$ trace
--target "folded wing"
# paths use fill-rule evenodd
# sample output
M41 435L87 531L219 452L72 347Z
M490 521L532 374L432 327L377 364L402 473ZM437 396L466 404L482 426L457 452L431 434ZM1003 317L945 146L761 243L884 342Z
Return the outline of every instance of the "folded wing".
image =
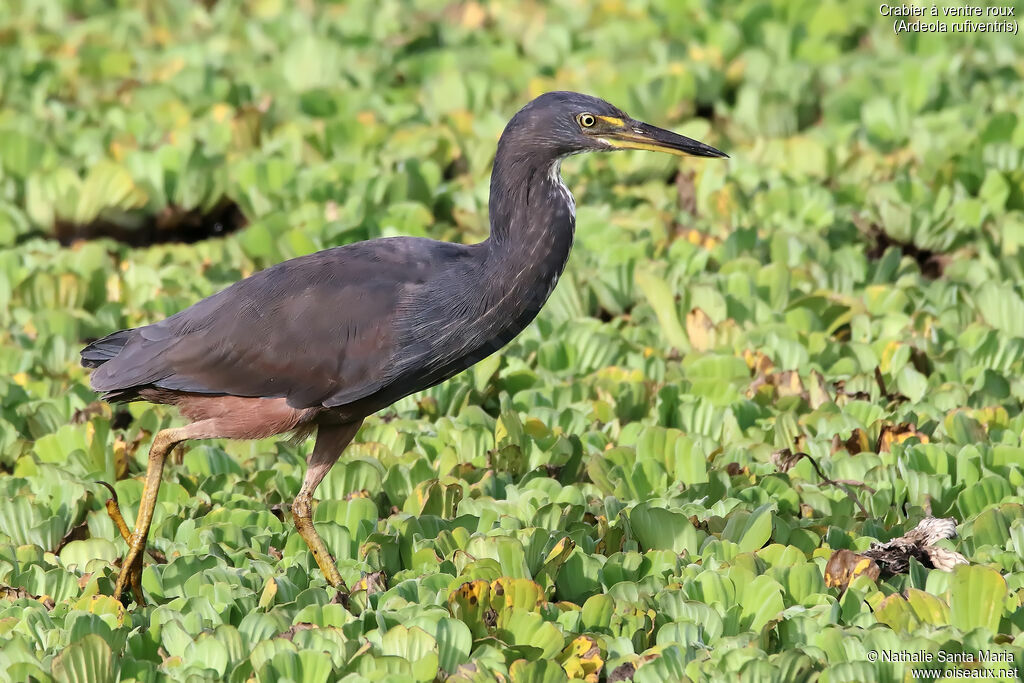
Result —
M91 379L92 387L112 400L130 400L146 387L188 392L224 394L248 397L284 397L295 409L338 404L369 396L394 378L395 318L409 292L429 279L434 260L428 257L429 241L395 238L346 246L287 261L247 278L169 318L144 327L120 331L90 344L82 353L83 366L96 367Z

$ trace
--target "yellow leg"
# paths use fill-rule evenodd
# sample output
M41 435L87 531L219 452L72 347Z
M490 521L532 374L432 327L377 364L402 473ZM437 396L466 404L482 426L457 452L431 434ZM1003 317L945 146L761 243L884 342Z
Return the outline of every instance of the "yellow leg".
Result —
M293 502L292 510L296 529L311 551L326 580L333 586L347 593L347 588L326 545L315 529L311 519L311 496L299 494Z
M116 492L112 486L106 482L100 481L99 483L108 489L111 494L111 498L107 500L105 506L107 511L125 542L131 547L132 542L132 535L124 519L119 507L119 503ZM140 605L144 605L144 600L141 588L141 571L133 571L129 577L131 588L136 601ZM140 567L137 563L136 568Z
M311 506L313 493L319 484L357 432L362 420L354 423L339 425L321 425L318 429L316 442L307 464L307 471L300 491L291 506L296 529L307 545L328 583L346 594L348 590L327 547L315 529L311 517Z
M121 568L115 587L113 597L119 601L126 586L130 585L137 602L141 607L144 603L140 582L144 552L159 490L163 468L168 453L178 443L187 438L187 431L183 428L161 430L156 436L150 450L149 459L143 492L138 511L134 533L125 539L129 547ZM124 538L127 526L120 514L115 498L112 505L108 500L107 508Z

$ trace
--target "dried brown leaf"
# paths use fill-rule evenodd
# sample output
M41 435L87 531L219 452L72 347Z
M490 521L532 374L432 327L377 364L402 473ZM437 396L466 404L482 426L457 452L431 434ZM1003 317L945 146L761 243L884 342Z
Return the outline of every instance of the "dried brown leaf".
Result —
M866 556L845 549L841 549L833 553L826 565L825 574L825 582L827 587L837 587L844 591L851 581L858 576L863 575L869 576L873 580L877 581L880 575L880 569L874 560Z

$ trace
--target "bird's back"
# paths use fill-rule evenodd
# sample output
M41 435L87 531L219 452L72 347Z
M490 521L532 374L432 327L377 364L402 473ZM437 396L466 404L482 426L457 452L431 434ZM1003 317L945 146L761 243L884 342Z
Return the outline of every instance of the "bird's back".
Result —
M141 390L152 387L171 391L285 399L294 407L338 406L365 398L409 371L410 350L402 346L431 333L430 329L409 330L420 302L454 295L471 284L475 248L419 238L402 237L371 240L292 259L252 275L166 319L146 326L117 332L87 346L82 352L82 364L96 369L91 378L92 387L115 401L138 398ZM438 327L455 324L461 312L453 306L448 319L435 321Z

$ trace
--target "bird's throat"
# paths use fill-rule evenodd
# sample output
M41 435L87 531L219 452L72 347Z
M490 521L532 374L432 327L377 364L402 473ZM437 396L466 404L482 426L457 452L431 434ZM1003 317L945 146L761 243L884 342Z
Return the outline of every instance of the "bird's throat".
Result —
M499 152L492 176L490 199L491 235L487 241L490 267L501 272L501 286L519 302L519 308L532 320L551 293L566 264L573 242L575 226L575 200L560 176L561 158L543 159L505 159Z

